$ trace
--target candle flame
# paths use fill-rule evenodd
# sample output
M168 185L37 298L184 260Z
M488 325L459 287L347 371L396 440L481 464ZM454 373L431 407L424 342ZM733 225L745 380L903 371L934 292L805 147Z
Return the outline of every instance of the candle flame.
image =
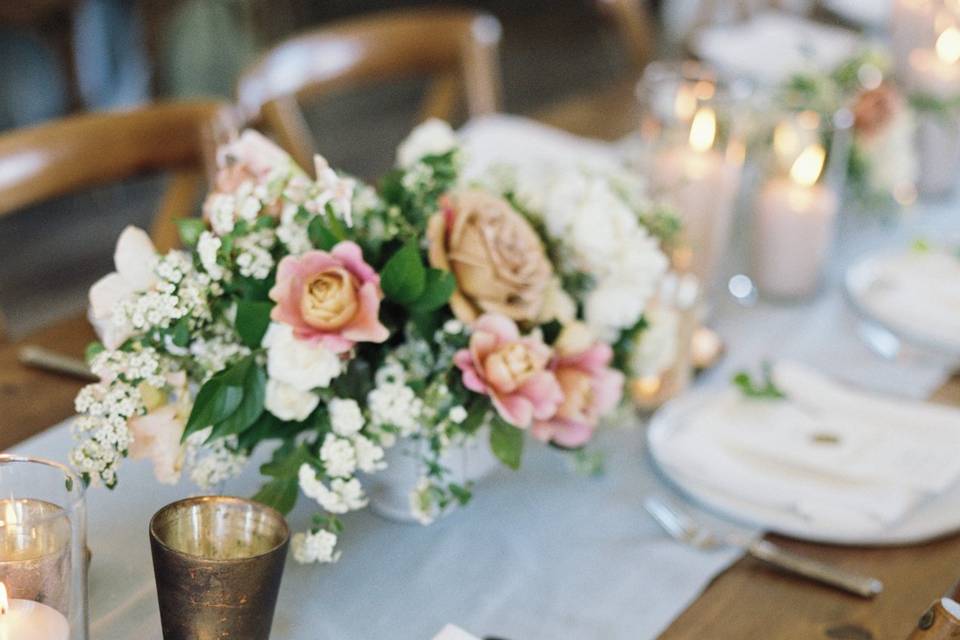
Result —
M642 396L653 396L659 391L662 385L662 378L658 375L648 375L636 379L634 385L637 392Z
M943 31L937 39L935 47L937 55L945 64L954 64L960 61L960 29L952 26Z
M689 140L691 147L698 152L704 152L710 149L713 145L716 134L716 116L712 108L705 107L698 110L691 125Z
M774 129L773 143L776 154L782 158L794 157L800 145L799 137L795 128L790 122L781 122Z
M811 144L802 151L793 164L790 171L790 176L793 181L803 186L811 186L816 183L822 171L825 160L825 151L822 145L816 144Z
M4 583L0 581L0 615L6 615L9 605L6 587Z

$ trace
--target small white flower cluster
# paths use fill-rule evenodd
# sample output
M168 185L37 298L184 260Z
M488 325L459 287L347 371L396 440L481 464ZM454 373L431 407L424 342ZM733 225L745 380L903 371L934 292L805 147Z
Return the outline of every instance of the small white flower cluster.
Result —
M332 563L337 561L341 554L334 551L337 541L337 535L323 528L315 532L311 531L295 534L291 540L291 548L294 559L301 564L322 563Z
M270 275L275 263L270 250L275 243L276 237L272 229L264 229L239 238L235 245L238 251L235 261L241 275L259 280L265 279Z
M381 429L385 427L392 427L403 437L408 437L417 433L420 428L420 418L423 411L423 402L408 385L399 382L382 384L378 383L376 387L367 396L368 407L373 426Z
M209 489L241 473L248 462L248 456L243 452L237 450L238 440L236 436L228 436L203 444L210 434L211 429L209 427L191 435L187 440L187 466L191 467L190 478L200 488Z
M250 349L238 341L237 337L233 328L220 321L208 326L204 332L193 337L189 347L189 353L194 365L204 372L201 383L215 373L223 369L230 363L250 354Z

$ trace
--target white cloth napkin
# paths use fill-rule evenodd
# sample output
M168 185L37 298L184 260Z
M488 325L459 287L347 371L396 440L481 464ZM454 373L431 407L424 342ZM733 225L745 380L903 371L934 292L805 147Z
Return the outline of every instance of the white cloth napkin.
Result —
M960 410L915 401L898 401L844 387L806 366L783 361L773 368L774 383L788 396L783 400L749 399L733 387L718 393L683 418L683 425L658 449L658 459L675 473L704 486L759 506L797 513L813 521L827 518L834 526L868 527L880 530L899 521L924 500L949 488L960 476Z
M849 277L850 287L860 304L885 323L915 336L948 346L956 352L960 352L960 258L940 250L923 251L909 251L868 259L854 267Z
M814 22L802 17L780 11L768 11L756 15L747 22L706 28L696 33L691 44L695 53L718 68L722 74L732 77L747 77L761 83L777 83L798 72L811 68L828 72L853 54L859 45L860 37L851 31Z

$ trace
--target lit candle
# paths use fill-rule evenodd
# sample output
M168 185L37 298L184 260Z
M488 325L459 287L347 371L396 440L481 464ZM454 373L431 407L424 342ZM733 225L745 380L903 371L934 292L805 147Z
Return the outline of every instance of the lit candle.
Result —
M948 192L955 186L960 168L960 127L954 114L922 114L917 131L917 148L919 168L919 190L926 195L936 195ZM949 101L960 97L960 30L954 25L949 25L939 34L933 49L915 49L910 56L910 73L908 79L912 92L942 101Z
M0 581L0 640L69 640L69 626L66 617L54 608L31 600L15 599L8 599L5 584Z
M665 202L673 207L682 220L686 244L692 249L689 253L681 250L677 255L685 258L675 267L691 271L706 285L710 284L719 259L727 243L740 174L740 165L714 148L717 131L716 113L709 107L701 107L695 111L690 122L690 131L686 143L668 148L654 160L652 175L654 186ZM690 103L679 94L675 108L681 119L690 108Z
M44 501L28 499L0 500L0 581L7 584L12 598L35 600L65 611L69 606L69 579L71 555L69 542L70 524L62 508Z
M802 297L813 293L818 284L822 265L833 237L834 220L838 204L837 197L831 189L817 182L823 170L825 159L825 148L817 142L806 146L795 159L787 177L776 177L768 181L761 189L756 206L754 245L754 264L755 278L761 292L784 298Z

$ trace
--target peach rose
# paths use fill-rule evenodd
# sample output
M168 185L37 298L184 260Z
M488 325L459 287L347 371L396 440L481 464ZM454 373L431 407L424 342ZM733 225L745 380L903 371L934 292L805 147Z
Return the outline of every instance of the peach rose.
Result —
M141 385L140 391L147 408L147 414L130 419L128 427L134 438L127 451L132 459L150 459L153 464L155 477L159 482L167 484L176 484L179 479L184 460L184 450L181 439L191 409L185 372L169 374L167 381L172 389L171 395L147 385Z
M383 298L379 275L364 261L360 247L353 242L345 241L338 244L329 252L314 250L301 255L283 257L278 266L276 283L269 293L269 297L277 303L270 315L274 321L290 325L298 339L321 343L335 353L342 353L351 349L356 342L385 342L389 332L378 319L380 302Z
M896 114L904 108L903 99L894 87L888 83L883 83L877 88L860 93L853 108L855 129L858 134L870 137L884 130L893 120Z
M539 339L532 337L522 337L515 322L500 314L485 314L474 323L468 349L459 350L454 357L454 363L462 372L464 385L472 391L489 396L494 406L502 418L518 428L528 428L535 419L541 420L553 416L564 397L555 376L547 367L551 357L551 350Z
M583 446L591 437L601 417L615 408L621 400L624 382L623 374L609 366L613 358L613 350L608 344L595 341L589 329L581 323L575 322L565 326L555 345L555 359L552 366L563 394L563 400L553 415L547 419L535 422L532 432L535 437L543 441L551 441L561 446L572 448Z
M449 194L443 199L441 212L434 215L428 223L429 260L432 267L452 271L456 278L457 288L450 301L450 307L459 320L470 323L483 313L497 313L519 322L532 322L540 318L548 287L552 281L553 271L540 238L530 224L503 199L480 191L464 190Z

